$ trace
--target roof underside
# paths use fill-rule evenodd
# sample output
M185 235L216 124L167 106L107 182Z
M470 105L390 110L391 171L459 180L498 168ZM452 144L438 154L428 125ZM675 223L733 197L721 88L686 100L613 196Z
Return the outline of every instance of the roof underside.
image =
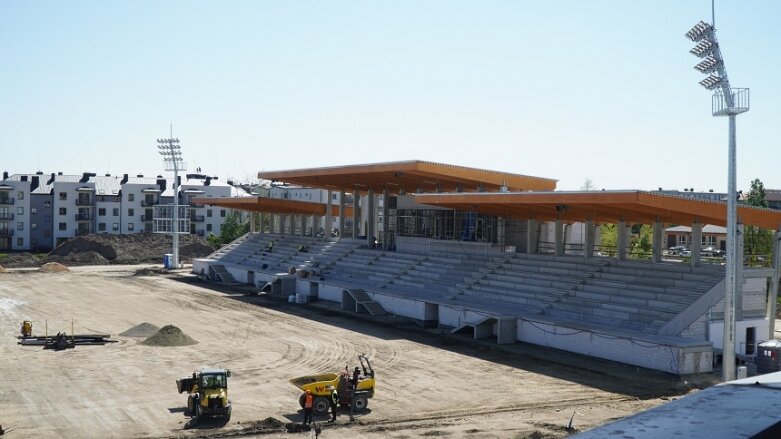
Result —
M345 191L350 192L372 190L378 194L386 188L390 193L437 192L456 192L499 191L503 185L512 191L550 191L556 189L556 180L516 174L423 161L403 161L395 162L277 171L259 172L258 178L310 187Z
M553 220L560 219L569 222L592 220L596 222L615 223L622 220L632 223L650 224L656 221L669 224L687 224L698 223L726 226L726 202L696 199L638 191L603 191L599 192L560 192L504 193L442 194L418 194L414 196L417 203L466 211L471 211L519 219ZM738 216L744 224L775 230L781 229L781 211L747 206L738 206Z
M261 197L244 197L216 198L202 197L192 200L197 204L217 206L233 209L256 212L283 214L298 214L326 216L326 204L320 203ZM339 215L339 205L331 205L331 213L334 217ZM352 217L352 206L345 206L345 217Z

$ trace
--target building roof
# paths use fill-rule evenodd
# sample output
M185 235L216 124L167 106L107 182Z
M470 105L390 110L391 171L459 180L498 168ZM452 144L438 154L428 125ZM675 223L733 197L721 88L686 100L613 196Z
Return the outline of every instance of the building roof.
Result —
M701 223L726 226L726 202L700 199L640 191L582 191L578 192L544 192L417 194L414 199L417 203L468 211L472 211L520 219L554 220L559 219L569 222L589 220L612 223L623 219L628 222L650 224L656 221L670 224L690 224L696 221ZM738 205L738 215L745 224L775 230L781 229L781 211L770 209Z
M38 187L32 190L30 194L50 194L52 189L51 185L46 183L50 180L50 175L44 174L16 174L9 176L8 181L21 181L21 176L26 176L29 183L35 177L39 177L39 183Z
M119 177L111 176L93 176L89 178L89 182L95 184L95 194L99 196L106 195L118 195L121 189L121 180Z
M203 197L192 200L197 204L216 206L241 210L267 213L316 215L325 216L326 212L326 205L322 203L295 200L260 197L219 198L213 197ZM339 215L339 206L331 204L331 213L334 217ZM352 217L352 206L345 206L345 217Z
M517 191L537 190L548 191L555 189L557 180L517 174L424 161L405 161L277 171L259 172L258 178L318 188L352 191L366 191L370 189L379 194L385 189L392 193L415 192L419 189L430 192L448 192L499 191L503 187Z

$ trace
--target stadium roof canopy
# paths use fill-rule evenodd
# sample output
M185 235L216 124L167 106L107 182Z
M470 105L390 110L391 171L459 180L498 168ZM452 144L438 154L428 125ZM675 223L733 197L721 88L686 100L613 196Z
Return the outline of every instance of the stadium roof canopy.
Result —
M700 199L641 191L585 191L577 192L468 193L429 194L416 194L414 199L417 203L465 211L470 211L519 219L555 220L559 218L568 222L584 221L590 219L596 222L614 223L622 219L628 222L650 224L656 221L671 224L690 224L696 221L703 224L726 226L726 202ZM781 230L781 211L770 209L738 205L738 217L746 224L774 230Z
M304 186L324 189L352 191L366 191L371 188L375 193L381 193L386 187L391 194L413 193L419 190L425 192L474 192L481 191L496 192L501 190L503 186L512 191L550 191L556 189L556 180L511 173L480 169L425 161L405 161L277 171L259 172L258 178L268 180Z
M326 216L326 205L322 203L261 197L203 197L196 198L192 201L197 204L217 206L233 209L256 212L286 214L297 214ZM331 212L332 216L339 216L339 205L331 205ZM348 217L352 215L352 207L345 205L345 216Z

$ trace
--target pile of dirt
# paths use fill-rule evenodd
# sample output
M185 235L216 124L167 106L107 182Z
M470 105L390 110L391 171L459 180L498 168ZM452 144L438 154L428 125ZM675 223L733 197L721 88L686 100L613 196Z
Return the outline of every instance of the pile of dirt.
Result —
M133 275L136 276L153 276L165 274L170 273L165 269L159 269L144 267L146 268L141 268L136 270Z
M162 263L164 254L171 252L172 240L170 235L147 233L120 235L100 234L81 236L67 240L50 252L47 258L72 265L93 265L106 263L115 264ZM179 253L181 262L191 262L192 259L207 256L213 252L214 248L209 245L204 238L196 235L183 235L179 237L180 245Z
M41 272L52 273L69 272L70 270L65 266L59 263L55 262L48 262L41 266L41 267L37 270Z
M37 267L42 264L40 260L32 254L28 253L12 253L2 259L3 265L8 268L14 268Z
M252 429L279 429L284 427L285 423L273 417L267 417L267 418L250 423L249 428Z
M131 337L149 337L153 335L161 329L155 325L145 322L128 329L124 332L119 334L120 336Z
M166 347L175 346L186 346L199 343L198 342L182 332L179 328L172 325L166 325L153 335L141 342L141 344L151 346L162 346Z

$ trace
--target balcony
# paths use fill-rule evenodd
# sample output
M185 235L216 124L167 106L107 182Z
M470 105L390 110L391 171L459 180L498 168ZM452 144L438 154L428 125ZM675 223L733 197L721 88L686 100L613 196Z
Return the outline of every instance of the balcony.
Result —
M88 235L92 232L88 229L78 229L76 232L76 236L83 236Z
M191 215L190 218L191 222L195 222L197 223L206 221L203 215Z
M91 221L94 219L94 215L90 213L77 213L79 214L75 214L75 217L76 221Z
M141 206L144 207L148 207L150 208L154 206L159 204L159 202L157 201L147 201L145 200L141 202Z
M149 222L153 222L153 216L151 215L141 215L140 217L142 222L148 223Z
M0 198L0 205L13 205L15 201L15 199L13 198Z
M5 220L13 220L14 218L14 214L12 213L0 213L0 221Z
M92 206L94 203L92 199L89 199L79 198L75 200L75 204L78 206Z
M14 232L14 230L12 229L0 229L0 237L9 237L13 236Z

